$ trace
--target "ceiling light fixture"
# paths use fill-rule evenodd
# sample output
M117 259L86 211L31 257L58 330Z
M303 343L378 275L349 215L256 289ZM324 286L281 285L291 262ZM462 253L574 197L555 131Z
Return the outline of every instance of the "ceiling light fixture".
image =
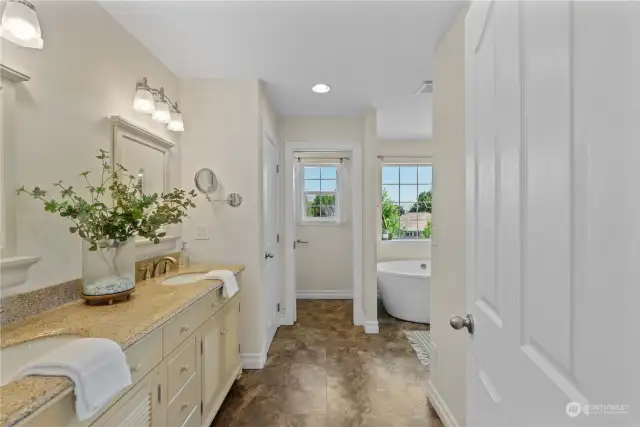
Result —
M3 13L0 28L0 35L4 38L18 45L29 48L42 49L43 42L40 25L36 13L36 8L28 0L8 0Z
M133 106L134 110L143 113L152 114L152 119L158 122L167 124L167 128L172 131L180 132L184 131L184 125L181 112L178 108L177 102L172 102L170 98L164 93L164 88L156 89L149 86L145 76L136 85L136 93L134 99Z
M331 88L328 84L320 83L313 86L312 87L312 91L319 94L325 94L329 92L330 92Z

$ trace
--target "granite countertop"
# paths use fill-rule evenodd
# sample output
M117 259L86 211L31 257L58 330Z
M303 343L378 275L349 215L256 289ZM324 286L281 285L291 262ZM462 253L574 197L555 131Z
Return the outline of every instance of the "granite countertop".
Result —
M0 328L0 349L44 337L60 335L73 335L84 337L108 338L117 342L124 349L134 344L207 294L222 286L222 281L205 280L191 284L175 286L160 285L159 282L171 276L188 273L205 272L215 269L228 269L237 274L244 270L244 266L194 265L180 268L160 277L136 283L136 289L129 300L110 305L90 306L79 300ZM0 426L13 426L51 401L73 391L73 383L67 377L43 377L33 376L23 378L0 387Z

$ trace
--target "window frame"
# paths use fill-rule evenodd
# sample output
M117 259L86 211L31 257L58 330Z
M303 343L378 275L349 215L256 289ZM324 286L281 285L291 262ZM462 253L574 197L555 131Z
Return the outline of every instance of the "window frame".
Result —
M402 159L404 161L382 161L379 169L380 175L379 183L380 187L378 217L379 226L377 239L379 243L389 245L405 243L430 242L433 235L433 229L430 237L422 238L390 239L383 239L384 224L382 220L382 196L385 185L392 185L398 187L398 199L401 199L400 194L402 184L400 174L397 183L384 183L384 167L417 167L425 166L431 168L431 179L429 183L421 183L418 177L419 172L417 172L415 184L403 184L406 185L414 185L417 187L424 185L429 186L433 198L434 169L435 169L432 159L419 159L406 160ZM396 206L403 206L403 201L401 200L393 201ZM417 198L415 202L406 202L409 203L417 203ZM433 216L433 206L431 214ZM417 196L419 196L419 191Z
M322 162L316 163L301 163L299 192L300 216L299 225L337 225L342 224L340 204L341 182L339 169L340 165L336 163L326 163ZM311 217L307 215L307 195L323 196L328 195L335 195L335 207L333 216L329 217ZM333 178L322 179L321 174L319 179L305 179L305 168L313 168L314 166L321 169L324 167L335 167L336 171L335 179ZM320 181L320 191L305 191L305 180L315 180ZM335 191L322 191L322 181L335 181Z

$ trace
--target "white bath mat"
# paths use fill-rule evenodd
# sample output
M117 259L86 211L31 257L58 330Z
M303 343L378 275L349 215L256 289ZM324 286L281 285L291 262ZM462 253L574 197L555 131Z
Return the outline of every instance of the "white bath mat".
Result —
M411 345L415 351L419 359L424 366L429 367L431 355L431 340L429 331L404 331L407 338Z

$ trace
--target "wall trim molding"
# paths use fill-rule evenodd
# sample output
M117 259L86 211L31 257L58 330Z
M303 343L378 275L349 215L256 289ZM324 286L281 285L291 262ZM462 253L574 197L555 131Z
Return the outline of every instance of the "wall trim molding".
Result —
M0 64L0 76L2 79L6 79L15 83L18 83L28 81L32 78L31 77L21 72L14 69L3 64Z
M430 378L427 382L427 397L429 401L434 408L445 427L460 427L460 425L446 404L442 397L438 392Z
M261 353L241 353L242 367L243 369L256 370L262 369L265 366L267 357L265 352Z
M353 299L353 289L347 290L297 290L296 295L296 299Z
M379 334L379 325L378 321L366 321L364 325L365 333L368 334Z
M176 147L174 143L151 132L135 124L121 116L115 115L109 115L108 119L114 128L119 128L150 141L166 150L170 150L171 148Z
M364 310L361 310L355 313L354 314L354 325L359 326L364 326L366 321Z

